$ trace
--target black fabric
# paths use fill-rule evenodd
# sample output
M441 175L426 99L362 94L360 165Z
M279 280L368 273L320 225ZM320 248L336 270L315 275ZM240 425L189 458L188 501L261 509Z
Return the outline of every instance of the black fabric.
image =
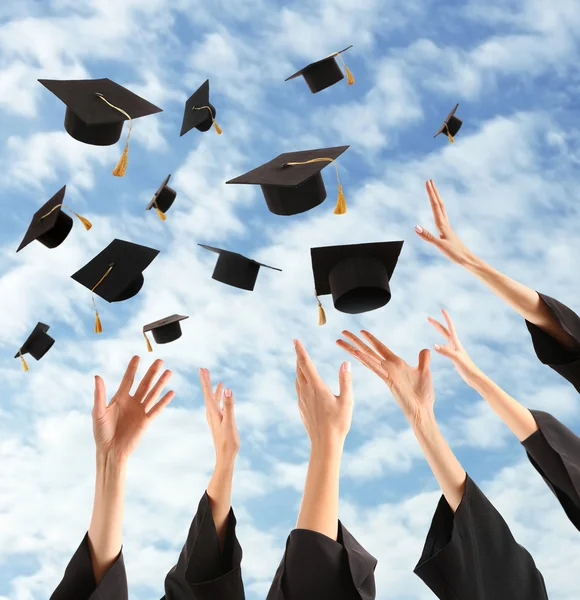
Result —
M426 541L422 555L414 571L440 600L546 600L548 597L543 578L527 550L517 543L503 518L468 475L464 495L458 508L454 514L443 495L438 505Z
M550 414L541 411L531 410L539 429L522 443L532 464L555 495L571 522L580 532L580 438Z
M117 558L97 587L91 561L87 532L80 545L67 566L62 580L48 600L128 600L128 588L122 548Z
M549 366L572 384L579 393L580 391L580 351L574 352L565 348L551 336L535 325L526 320L526 325L531 336L535 352L541 362ZM568 307L557 300L539 292L539 296L548 306L562 328L580 344L580 317Z
M376 595L374 573L378 561L365 550L340 521L337 542L322 533L303 529L296 529L291 532L287 540L285 552L275 575L266 600L374 600Z
M161 600L244 600L245 596L241 570L242 550L235 533L236 519L232 508L229 514L223 556L219 546L219 540L212 514L208 496L206 491L199 503L197 512L193 520L184 546L177 563L168 573L165 580L165 594Z

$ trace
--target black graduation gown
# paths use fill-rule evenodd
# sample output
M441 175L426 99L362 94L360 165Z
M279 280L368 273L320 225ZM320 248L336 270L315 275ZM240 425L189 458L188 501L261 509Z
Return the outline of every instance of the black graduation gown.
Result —
M548 597L543 578L528 551L515 541L508 526L499 513L472 480L467 475L465 493L458 508L454 514L443 495L438 504L421 557L414 571L435 594L441 600L546 600Z
M579 393L580 391L580 352L572 352L562 346L555 339L538 327L526 320L526 325L531 335L534 348L537 356L542 363L549 366L572 384ZM545 302L564 330L580 343L580 318L576 313L566 306L553 298L538 292L539 296Z
M241 570L242 549L235 533L236 519L232 508L228 516L227 531L223 554L220 549L218 536L212 514L208 495L205 491L199 503L197 512L192 522L187 538L176 565L170 570L165 579L165 594L161 600L245 600Z
M559 501L566 514L575 527L580 531L580 438L576 435L550 414L540 411L530 410L540 429L522 442L530 461Z
M322 533L304 529L293 529L287 539L285 552L275 575L266 600L374 600L376 595L374 573L377 560L366 551L339 520L337 542Z
M91 561L87 531L80 545L67 566L62 580L51 596L49 600L128 600L128 588L122 548L117 558L97 587Z

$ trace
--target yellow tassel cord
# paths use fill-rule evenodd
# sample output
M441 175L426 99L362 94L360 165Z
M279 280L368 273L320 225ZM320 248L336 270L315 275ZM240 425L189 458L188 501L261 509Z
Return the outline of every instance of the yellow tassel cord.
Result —
M344 66L347 77L347 81L348 85L351 85L355 83L355 81L354 77L352 73L346 64L343 58L341 53L338 54Z
M22 363L22 365L24 372L26 372L30 369L29 368L21 352L22 351L19 351L19 355Z
M161 221L165 221L167 217L166 218L166 214L161 211L158 206L156 202L154 202L155 209L157 213L157 214Z
M212 112L210 107L208 106L204 106L202 107L193 107L192 110L199 110L208 109L210 113L210 115L212 119L212 123L217 134L220 135L224 132L223 131L215 120L213 116L213 112Z
M51 214L55 210L59 207L64 207L77 217L83 224L86 230L89 230L93 227L89 220L75 212L67 206L63 204L57 204L46 214L39 219L42 220Z
M335 160L330 158L316 158L307 161L301 162L290 162L285 165L300 165L324 161L329 161L333 162L336 168L337 179L338 183L338 194L337 203L333 214L340 215L347 213L346 200L343 191L339 176L338 166Z
M102 94L97 93L97 96L101 98L105 103L119 112L126 116L129 121L129 131L127 136L126 141L125 147L122 155L118 163L112 172L113 176L122 177L125 175L128 162L128 151L129 139L131 134L132 128L132 119L130 115L122 109L110 103L106 100Z
M102 325L99 316L94 297L94 293L92 299L95 310L96 315L95 324L95 328L94 333L102 333ZM111 271L115 265L111 265L103 276L96 285L92 288L91 292L93 292L102 282Z
M450 143L454 143L454 139L452 135L450 133L448 126L448 124L446 124L446 135L447 135L450 142Z
M326 317L325 312L317 294L316 290L315 288L314 292L318 305L318 325L321 326L326 324Z
M153 350L150 342L145 332L143 332L144 338L145 338L148 352L152 352Z

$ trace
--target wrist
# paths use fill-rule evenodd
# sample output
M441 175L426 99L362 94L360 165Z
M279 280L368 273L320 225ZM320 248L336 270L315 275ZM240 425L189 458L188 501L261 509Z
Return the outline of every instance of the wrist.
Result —
M406 415L409 422L412 428L415 433L424 433L437 427L433 406L419 409L410 414Z
M233 472L235 464L236 455L217 455L215 462L214 471L217 471L226 473Z
M126 470L128 460L127 457L119 457L111 453L97 451L96 458L97 469L102 471L105 470L108 472L115 473L115 472L122 473Z
M341 456L344 448L344 438L340 437L324 437L326 438L315 439L311 441L311 456Z
M459 262L460 266L464 267L465 269L473 274L478 274L485 270L488 265L480 258L474 254L470 250Z

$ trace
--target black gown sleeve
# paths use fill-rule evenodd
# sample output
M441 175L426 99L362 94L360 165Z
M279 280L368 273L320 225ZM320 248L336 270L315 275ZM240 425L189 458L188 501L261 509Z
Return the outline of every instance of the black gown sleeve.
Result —
M218 536L206 491L200 501L197 512L191 524L187 538L176 565L170 570L165 579L165 594L161 600L244 600L245 596L241 570L242 549L235 533L236 519L232 508L229 513L223 555L220 549Z
M464 495L458 508L454 514L443 495L437 507L421 557L414 571L440 600L547 600L548 597L543 578L528 551L515 541L508 526L499 513L468 475Z
M88 531L67 566L62 580L51 596L49 600L128 600L128 588L122 548L118 556L98 586L95 581L90 554L88 536Z
M284 555L275 575L266 600L374 600L376 595L374 573L377 560L366 551L339 520L338 525L338 536L336 541L321 533L304 529L294 529L287 539Z
M531 463L540 474L548 486L556 496L569 519L580 532L580 438L576 435L550 414L540 411L530 410L540 429L522 442Z
M578 392L580 392L580 352L573 352L565 348L551 336L535 325L526 320L526 325L531 336L535 352L539 360L550 367L573 385ZM558 321L561 327L580 344L580 317L568 307L553 298L538 292L539 296L547 305Z

